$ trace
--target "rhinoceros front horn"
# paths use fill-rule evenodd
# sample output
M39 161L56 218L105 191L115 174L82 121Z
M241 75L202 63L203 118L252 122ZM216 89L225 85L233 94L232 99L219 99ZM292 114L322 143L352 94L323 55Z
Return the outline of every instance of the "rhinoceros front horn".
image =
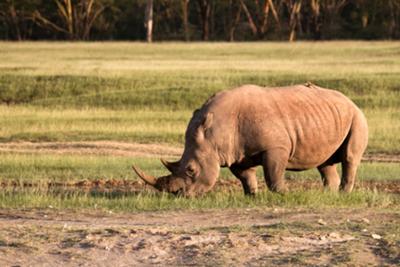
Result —
M150 185L155 186L157 181L157 179L153 176L147 175L141 170L133 165L132 164L132 168L137 175L146 183Z

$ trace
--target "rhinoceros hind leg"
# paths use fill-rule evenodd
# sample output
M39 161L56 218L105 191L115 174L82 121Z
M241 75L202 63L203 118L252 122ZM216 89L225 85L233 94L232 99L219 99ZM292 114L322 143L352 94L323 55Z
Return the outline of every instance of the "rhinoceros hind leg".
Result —
M264 173L265 179L269 189L272 191L280 193L286 193L288 190L284 177L284 173L288 162L289 154L286 150L278 148L276 149L272 149L267 151L263 153L262 162Z
M241 181L244 191L245 195L254 195L257 191L257 182L256 171L256 167L249 168L247 169L243 169L233 164L230 168L231 172Z
M345 144L342 162L342 179L340 187L343 191L347 192L351 192L354 186L356 175L357 169L361 161L362 156L367 146L368 140L368 128L365 117L360 113L355 116L348 136Z
M341 180L340 177L337 172L336 165L334 164L325 164L317 167L321 175L322 180L325 187L330 190L335 192L338 191L340 184Z

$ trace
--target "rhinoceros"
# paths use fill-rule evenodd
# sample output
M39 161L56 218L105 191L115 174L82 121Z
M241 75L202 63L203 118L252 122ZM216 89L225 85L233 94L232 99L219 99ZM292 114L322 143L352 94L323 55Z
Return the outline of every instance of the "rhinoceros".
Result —
M315 168L319 170L325 188L335 191L342 190L350 193L354 187L356 172L368 142L368 126L362 111L348 98L338 91L327 89L308 83L304 85L297 85L285 87L265 88L254 85L246 85L236 88L219 92L208 99L201 108L194 111L185 134L185 145L182 157L176 162L161 161L172 174L158 178L146 174L135 166L131 166L138 176L158 190L186 196L195 196L209 191L215 184L219 175L220 167L228 167L241 182L245 194L255 194L257 190L256 166L261 165L263 168L265 181L270 190L284 194L287 190L284 175L285 170L299 171ZM337 174L336 163L342 163L342 178Z

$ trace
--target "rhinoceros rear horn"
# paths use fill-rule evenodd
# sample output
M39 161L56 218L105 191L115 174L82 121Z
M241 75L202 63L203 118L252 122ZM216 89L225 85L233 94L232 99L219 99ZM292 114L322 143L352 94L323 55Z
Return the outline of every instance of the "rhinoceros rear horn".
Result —
M173 162L169 162L162 158L160 160L165 167L172 173L176 173L177 169L178 170L180 163L180 161Z
M137 175L146 183L150 185L155 186L157 181L157 179L153 176L147 175L141 170L133 165L132 164L132 168Z

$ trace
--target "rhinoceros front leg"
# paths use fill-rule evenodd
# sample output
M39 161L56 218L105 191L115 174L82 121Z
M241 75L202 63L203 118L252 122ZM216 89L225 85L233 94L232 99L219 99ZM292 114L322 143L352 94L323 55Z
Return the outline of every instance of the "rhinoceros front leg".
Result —
M243 169L233 164L230 168L231 172L241 181L244 191L245 195L254 195L257 191L257 182L256 171L256 167L249 168L247 169Z
M285 170L288 162L289 154L286 150L279 148L273 149L267 151L263 153L262 162L264 173L265 179L269 189L272 191L280 193L284 193L288 191L287 186L285 182L284 175Z

